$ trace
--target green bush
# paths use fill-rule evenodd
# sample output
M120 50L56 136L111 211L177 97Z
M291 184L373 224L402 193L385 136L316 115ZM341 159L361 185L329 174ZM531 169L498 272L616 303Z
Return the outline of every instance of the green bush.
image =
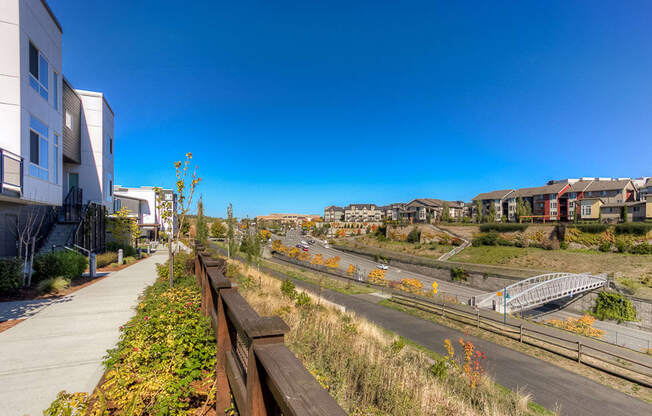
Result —
M611 251L611 243L607 241L603 242L599 245L599 251L603 252L607 252Z
M96 255L96 264L97 268L102 268L107 266L113 263L117 263L118 257L118 256L117 252L107 252L100 254Z
M292 280L288 278L287 278L285 279L284 279L281 285L281 291L284 296L290 299L296 299L297 297L297 290L296 292L295 286Z
M33 268L35 272L33 280L36 284L38 281L61 276L69 280L76 278L82 275L88 266L88 261L84 255L76 252L66 250L61 251L45 253L38 255L34 260Z
M629 250L630 253L635 254L652 254L652 245L651 245L647 243L640 243L640 244L632 246Z
M307 293L303 292L297 296L296 301L296 307L304 307L306 308L311 306L311 299L310 297Z
M498 244L499 236L497 232L493 231L486 234L479 235L472 240L472 244L475 248L483 245L490 246L494 246Z
M405 240L409 243L418 243L420 240L420 233L416 226L410 232L407 237L407 240Z
M195 260L194 255L181 252L174 255L174 270L175 278L183 276L190 276L194 274L194 264ZM169 263L167 260L164 264L156 264L158 276L162 278L169 278Z
M637 321L636 311L630 300L626 298L622 295L617 293L604 292L600 292L596 301L596 305L594 311L594 315L601 320L617 320L619 323L625 321Z
M469 274L461 267L454 267L450 270L451 280L454 281L466 281L468 278Z
M528 224L506 223L491 223L485 224L480 225L480 232L489 232L493 231L500 232L518 232L516 231L524 232L528 228Z
M138 253L136 249L133 247L129 245L122 244L114 241L106 243L106 250L109 251L113 251L117 253L119 249L123 249L123 256L128 257L126 256L131 256L135 257Z
M133 263L137 260L136 258L132 256L127 256L129 257L124 258L124 262L125 264L129 264Z
M577 228L582 232L594 234L601 233L607 230L608 226L604 224L596 223L591 223L587 224L583 224L575 225L573 226Z
M22 264L20 260L16 258L14 259L0 259L0 294L13 294L19 290L22 280L21 266Z
M630 234L642 236L646 235L652 228L652 224L646 223L625 223L621 224L616 224L615 229L616 234Z

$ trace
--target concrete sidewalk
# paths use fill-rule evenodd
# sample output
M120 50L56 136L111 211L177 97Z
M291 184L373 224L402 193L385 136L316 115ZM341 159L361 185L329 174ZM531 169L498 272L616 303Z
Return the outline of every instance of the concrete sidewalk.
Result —
M20 324L0 334L0 416L40 416L62 389L71 392L91 392L104 372L102 362L107 350L114 347L119 339L119 326L131 319L139 296L156 278L155 264L166 261L166 253L162 250L149 258L117 272L102 280L67 296L65 302L54 302Z

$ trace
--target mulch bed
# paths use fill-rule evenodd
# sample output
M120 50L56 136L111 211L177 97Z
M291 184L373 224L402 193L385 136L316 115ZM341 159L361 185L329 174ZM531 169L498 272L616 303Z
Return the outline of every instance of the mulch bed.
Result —
M12 320L4 321L0 322L0 333L9 329L25 320L26 319L14 319L16 320Z

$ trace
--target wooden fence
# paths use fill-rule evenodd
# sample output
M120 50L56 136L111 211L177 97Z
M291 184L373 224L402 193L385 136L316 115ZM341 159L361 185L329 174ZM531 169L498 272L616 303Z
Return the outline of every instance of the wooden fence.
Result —
M202 294L202 313L211 318L211 324L217 339L216 410L219 415L231 406L231 394L240 415L249 416L280 415L304 415L308 416L347 415L344 411L305 368L284 343L284 336L290 329L280 317L260 317L238 292L235 284L225 277L226 263L224 259L213 258L198 245L195 263L195 275Z

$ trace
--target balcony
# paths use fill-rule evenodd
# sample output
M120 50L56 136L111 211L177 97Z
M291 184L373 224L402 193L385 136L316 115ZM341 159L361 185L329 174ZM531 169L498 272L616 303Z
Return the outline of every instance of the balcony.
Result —
M23 193L23 158L20 156L6 150L0 148L0 194L15 197L21 197Z

